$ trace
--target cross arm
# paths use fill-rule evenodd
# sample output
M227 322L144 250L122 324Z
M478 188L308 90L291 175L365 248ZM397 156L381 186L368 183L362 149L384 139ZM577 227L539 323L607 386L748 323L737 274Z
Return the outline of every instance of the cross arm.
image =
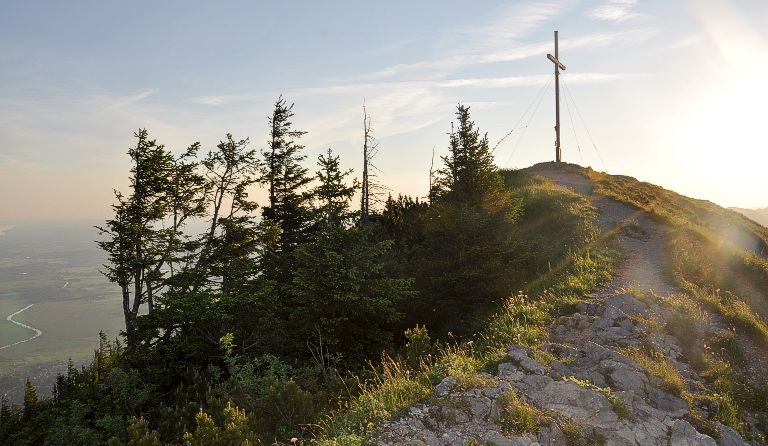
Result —
M566 70L566 69L565 65L560 62L556 57L551 54L547 54L547 58L555 64L562 70Z

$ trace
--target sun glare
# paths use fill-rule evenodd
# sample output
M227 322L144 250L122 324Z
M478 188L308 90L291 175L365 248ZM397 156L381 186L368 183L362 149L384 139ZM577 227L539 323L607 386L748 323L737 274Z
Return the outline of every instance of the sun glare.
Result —
M760 204L766 192L747 187L765 174L768 163L768 145L762 132L765 127L765 113L761 110L768 101L768 88L765 81L765 74L768 70L765 45L745 22L738 17L730 16L714 23L715 12L711 10L706 19L702 17L702 25L706 33L707 43L716 49L715 54L708 54L715 74L700 91L700 95L692 101L680 117L684 123L678 127L672 122L674 144L683 151L679 156L690 169L711 176L712 181L710 198L725 205L755 206ZM696 68L692 68L691 76L697 76ZM733 196L735 190L740 190L739 196Z

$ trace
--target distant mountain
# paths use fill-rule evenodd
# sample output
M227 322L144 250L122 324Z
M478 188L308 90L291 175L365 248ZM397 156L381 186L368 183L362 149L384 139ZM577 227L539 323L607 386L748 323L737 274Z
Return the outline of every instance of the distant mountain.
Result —
M735 207L729 208L742 214L756 222L764 226L768 227L768 207L764 208L756 209L748 209Z

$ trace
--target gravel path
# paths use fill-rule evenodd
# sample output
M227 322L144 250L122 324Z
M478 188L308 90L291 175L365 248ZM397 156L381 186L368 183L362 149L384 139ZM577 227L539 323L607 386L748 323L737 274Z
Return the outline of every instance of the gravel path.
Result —
M578 173L547 170L540 170L531 172L548 178L561 185L572 189L576 192L591 197L592 203L598 210L597 223L604 232L616 231L621 249L626 256L625 261L618 268L610 286L600 291L596 297L612 295L618 291L627 289L631 287L638 288L644 292L652 292L660 296L665 296L679 292L665 277L663 272L666 261L664 248L667 232L664 226L654 221L644 212L626 204L604 197L592 196L593 187L590 181Z

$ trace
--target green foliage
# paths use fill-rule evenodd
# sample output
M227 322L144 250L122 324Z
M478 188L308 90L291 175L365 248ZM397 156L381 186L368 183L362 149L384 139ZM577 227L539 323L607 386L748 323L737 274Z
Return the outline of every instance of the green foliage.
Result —
M96 243L108 254L109 264L105 266L104 276L121 287L127 339L132 345L138 341L135 331L135 321L142 305L147 303L151 311L153 304L153 291L160 286L162 275L156 266L164 263L166 233L158 228L167 213L170 192L173 186L168 173L173 171L174 156L154 140L150 140L146 130L142 129L135 134L138 143L127 152L132 163L130 183L132 192L127 196L115 191L117 203L112 206L116 217L107 221L105 226L99 228L102 235L107 235L108 239Z
M185 443L195 446L251 446L257 444L258 440L253 433L249 431L247 424L247 418L245 412L229 404L223 411L224 420L223 427L218 426L214 421L212 417L202 410L198 413L195 420L196 426L194 431L185 433L182 438Z
M333 151L329 148L326 154L319 155L317 164L320 169L316 174L319 183L312 193L318 203L316 209L318 222L326 225L335 226L343 225L351 220L354 216L349 207L356 189L355 185L347 186L345 178L353 171L349 170L343 172L340 168L340 161L338 156L333 156Z
M123 443L116 437L111 438L108 444L110 446L163 446L157 433L149 431L149 425L146 420L133 418L129 421L127 429L128 440L127 443Z
M524 400L512 390L511 392L505 393L499 401L500 406L499 417L497 422L505 433L510 434L538 433L539 426L547 417L539 410L529 403Z
M685 382L680 372L670 363L668 358L662 353L654 349L642 349L634 347L625 349L623 353L633 359L646 369L649 375L661 379L662 383L662 389L675 395L681 395L685 389Z
M264 218L278 224L281 230L279 244L275 247L282 253L289 253L306 237L310 219L309 201L312 196L306 192L307 185L312 181L307 169L300 164L306 157L300 153L305 147L295 142L307 132L292 129L293 104L288 105L282 96L276 101L272 114L269 118L270 136L268 148L262 152L264 159L261 182L268 187L268 205L262 208Z
M435 201L466 204L472 206L488 205L489 199L493 196L505 193L502 180L497 171L492 154L489 148L487 134L481 137L478 129L470 118L469 107L459 104L457 108L456 115L458 122L457 129L449 134L449 155L441 157L445 166L439 170L430 195Z
M458 128L450 134L448 155L443 157L444 167L438 171L431 193L429 206L403 197L388 200L381 221L383 235L395 241L396 255L394 270L413 272L420 298L410 302L405 313L419 317L405 317L406 327L425 322L437 334L443 336L449 331L464 335L473 332L471 317L480 311L488 309L505 297L514 286L524 280L515 261L523 252L515 235L516 223L521 211L521 200L513 196L493 162L486 137L481 137L479 130L471 120L468 107L458 105L457 112Z
M410 369L418 369L424 361L429 362L434 349L433 343L425 326L416 325L416 327L407 329L404 334L406 339L405 350L405 363Z
M606 438L597 431L593 429L575 422L565 422L560 424L560 428L565 437L567 446L600 446L606 444Z
M30 418L35 415L38 410L38 398L36 389L28 377L25 382L24 395L24 406L23 416L26 418Z
M501 172L494 166L487 140L470 119L468 107L457 107L457 128L450 134L448 152L427 203L407 197L389 198L381 215L371 213L362 226L349 208L356 186L330 149L318 158L319 173L309 176L299 139L305 133L292 129L293 108L281 96L270 115L268 144L259 157L246 140L228 136L202 157L197 143L176 157L139 130L137 146L129 152L132 164L130 193L118 194L114 217L100 229L109 237L100 245L110 257L106 273L120 288L126 302L126 346L103 337L92 364L79 370L73 367L57 379L54 397L38 399L34 410L5 409L0 415L0 442L14 444L138 444L251 444L309 438L321 431L320 444L359 444L367 439L376 421L394 415L427 396L435 384L450 374L464 387L493 384L477 373L497 363L509 342L535 346L547 335L543 327L558 315L570 311L587 292L609 277L612 252L596 240L595 210L586 199L543 179L518 172ZM258 182L269 190L260 221L256 216L258 205L248 194ZM474 324L488 320L488 328L470 341ZM205 221L204 232L189 233L190 220ZM339 405L346 410L329 417Z
M362 228L347 228L327 226L318 233L312 242L300 246L295 253L296 263L289 289L292 301L289 319L292 328L291 335L296 346L304 346L309 339L320 339L331 353L342 355L350 365L363 365L365 360L391 346L393 324L400 318L396 305L413 294L408 279L387 278L384 272L383 256L388 252L390 244L386 242L370 243L367 231Z

